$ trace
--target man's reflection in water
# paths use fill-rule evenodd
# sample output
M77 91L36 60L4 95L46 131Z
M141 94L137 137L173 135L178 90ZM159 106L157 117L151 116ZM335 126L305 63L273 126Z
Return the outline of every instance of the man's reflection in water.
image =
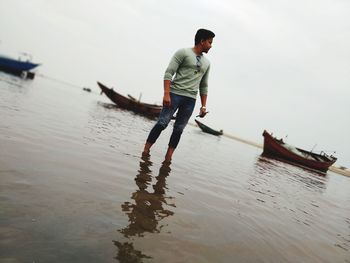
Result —
M128 238L136 236L139 237L143 237L145 232L154 233L159 233L163 225L159 226L159 222L164 218L174 214L175 213L163 207L164 206L170 206L175 207L174 203L168 203L172 198L165 195L166 183L166 178L171 172L170 163L163 163L156 178L156 182L152 186L152 190L148 191L147 188L152 184L152 172L150 168L154 164L150 161L149 156L142 156L140 163L140 168L136 176L135 181L138 188L132 195L131 198L135 201L132 203L127 201L122 204L122 210L129 216L129 225L118 231ZM118 248L118 254L116 258L121 262L142 262L142 258L150 258L149 256L142 254L142 252L134 249L132 242L126 242L122 243L117 241L113 241Z

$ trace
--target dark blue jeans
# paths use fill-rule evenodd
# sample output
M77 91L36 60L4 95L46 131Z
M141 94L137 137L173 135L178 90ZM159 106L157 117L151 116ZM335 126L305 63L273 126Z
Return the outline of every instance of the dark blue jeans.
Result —
M196 100L192 98L175 94L170 92L171 100L171 107L166 107L164 106L160 114L159 118L157 122L150 132L147 141L152 144L155 143L161 133L168 125L172 117L176 110L178 110L173 130L168 146L174 148L176 148L179 142L182 133L184 129L188 122L188 121L192 114L194 109Z

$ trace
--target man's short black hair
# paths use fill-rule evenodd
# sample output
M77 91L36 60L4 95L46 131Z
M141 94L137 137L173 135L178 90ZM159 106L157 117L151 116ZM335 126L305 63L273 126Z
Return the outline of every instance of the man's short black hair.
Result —
M195 45L199 44L201 40L206 40L212 38L216 37L215 36L215 35L212 31L205 29L200 29L196 32L195 39Z

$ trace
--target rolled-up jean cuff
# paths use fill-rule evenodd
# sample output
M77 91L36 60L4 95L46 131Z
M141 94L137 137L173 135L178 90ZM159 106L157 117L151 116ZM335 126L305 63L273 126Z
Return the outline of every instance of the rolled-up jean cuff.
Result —
M174 131L171 136L168 146L175 149L177 147L181 137L182 132L176 132Z

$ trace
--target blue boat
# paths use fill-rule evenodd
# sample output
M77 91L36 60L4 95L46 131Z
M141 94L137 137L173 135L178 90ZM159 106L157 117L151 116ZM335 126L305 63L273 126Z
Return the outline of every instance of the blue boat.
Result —
M30 71L30 70L35 68L41 64L39 64L30 62L29 58L28 60L14 59L10 57L2 55L0 55L0 70L10 73L18 75L20 75L24 72L25 73Z

